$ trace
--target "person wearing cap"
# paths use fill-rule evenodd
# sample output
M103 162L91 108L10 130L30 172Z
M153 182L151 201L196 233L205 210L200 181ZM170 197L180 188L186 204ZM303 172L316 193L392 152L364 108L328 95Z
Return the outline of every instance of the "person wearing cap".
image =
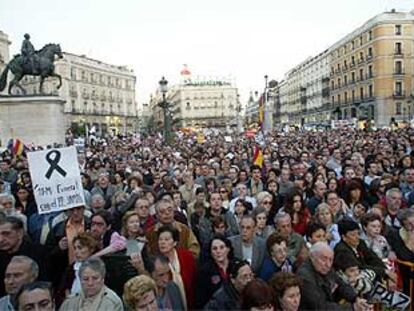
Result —
M334 247L335 258L344 254L348 254L359 262L359 269L370 269L375 272L377 280L381 280L388 277L385 265L380 258L376 255L374 251L369 248L364 241L360 239L360 229L359 224L352 220L345 218L338 223L338 230L342 240Z

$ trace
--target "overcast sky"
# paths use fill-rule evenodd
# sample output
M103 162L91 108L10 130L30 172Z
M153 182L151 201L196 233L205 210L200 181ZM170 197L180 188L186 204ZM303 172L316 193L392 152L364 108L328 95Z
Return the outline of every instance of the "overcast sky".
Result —
M414 0L301 0L210 0L206 1L192 0L46 0L0 0L0 30L8 34L12 43L10 47L12 55L18 52L25 32L31 33L34 46L39 49L46 43L60 43L64 51L80 54L115 65L126 65L134 70L137 80L137 98L139 102L148 101L149 94L157 88L158 82L163 74L170 83L178 82L183 64L187 64L194 75L213 76L234 76L244 101L250 90L263 89L265 73L272 79L281 80L285 72L307 58L321 52L377 14L393 8L407 11L414 8Z

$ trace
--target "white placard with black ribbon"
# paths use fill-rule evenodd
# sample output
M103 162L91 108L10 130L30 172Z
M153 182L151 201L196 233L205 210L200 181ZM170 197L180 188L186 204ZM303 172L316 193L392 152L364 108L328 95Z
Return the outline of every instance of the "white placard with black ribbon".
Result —
M74 146L56 149L51 149L33 152L28 153L29 170L32 180L33 189L38 209L39 214L42 214L69 209L78 206L85 205L84 195L79 168L76 149Z

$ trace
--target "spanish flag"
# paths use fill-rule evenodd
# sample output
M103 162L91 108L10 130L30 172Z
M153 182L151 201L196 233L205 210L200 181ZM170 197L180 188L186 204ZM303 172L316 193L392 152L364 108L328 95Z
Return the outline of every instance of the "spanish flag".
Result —
M14 156L18 156L22 155L25 150L25 147L22 141L18 139L11 139L8 141L7 148L11 153Z
M258 165L261 169L263 165L263 154L261 149L260 146L256 145L255 148L253 160L253 164L256 165Z
M262 132L263 131L264 123L264 94L262 94L259 100L259 108L258 112L259 120L259 128Z

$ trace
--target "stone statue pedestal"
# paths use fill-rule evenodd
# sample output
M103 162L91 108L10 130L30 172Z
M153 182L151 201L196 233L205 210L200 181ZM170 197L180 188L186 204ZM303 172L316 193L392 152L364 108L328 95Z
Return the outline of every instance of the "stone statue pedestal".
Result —
M50 145L54 143L65 144L65 136L64 100L57 96L0 96L0 135L1 147L5 147L9 139L14 138L18 138L26 145L34 144L43 146Z

